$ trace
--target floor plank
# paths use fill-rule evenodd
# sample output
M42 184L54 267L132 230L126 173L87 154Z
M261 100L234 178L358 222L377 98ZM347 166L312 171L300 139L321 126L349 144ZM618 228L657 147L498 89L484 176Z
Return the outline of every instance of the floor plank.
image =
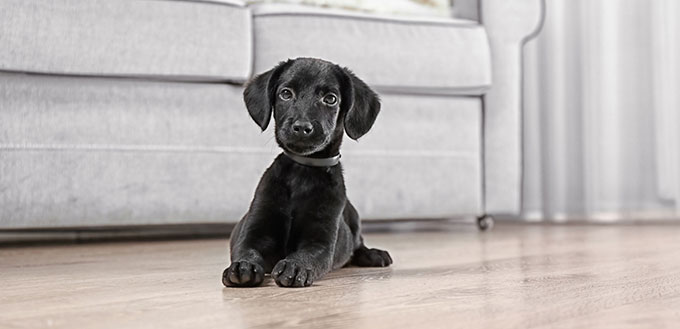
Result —
M456 228L438 232L401 232L367 235L366 240L370 246L389 249L395 261L394 267L385 269L347 268L334 272L308 289L280 289L268 278L264 287L243 289L221 287L220 274L228 263L227 240L114 243L11 248L0 249L0 328L263 328L300 326L327 328L676 328L680 323L680 226L531 226L507 225L485 234L470 228Z

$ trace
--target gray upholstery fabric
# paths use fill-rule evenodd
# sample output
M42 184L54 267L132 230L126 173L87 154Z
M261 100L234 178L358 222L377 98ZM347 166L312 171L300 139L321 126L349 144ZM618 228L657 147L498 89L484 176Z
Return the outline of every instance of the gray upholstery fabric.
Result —
M251 122L242 100L241 88L229 85L164 82L150 82L140 80L35 76L16 74L0 74L0 143L6 144L125 145L169 145L188 148L209 148L228 145L234 147L248 148L255 145L261 148L267 140Z
M467 19L479 22L481 17L480 16L480 0L454 0L456 1L455 5L452 10L453 16L458 18Z
M484 96L484 170L485 212L492 214L506 214L517 215L521 212L522 170L522 127L521 123L522 111L522 57L524 44L540 30L544 17L544 4L542 0L456 0L457 4L462 6L461 16L468 18L478 15L488 34L492 53L493 85Z
M86 226L236 221L247 208L259 176L271 160L274 143L253 124L242 103L241 88L227 85L155 82L136 80L32 76L0 74L0 192L0 220L2 227Z
M254 7L255 50L255 72L265 71L283 59L299 57L318 57L339 63L352 69L369 84L381 90L409 90L413 92L426 92L431 88L438 93L476 95L481 93L491 84L491 71L488 41L484 28L474 22L462 20L423 20L381 17L342 11L320 9L298 6L278 6L269 4Z
M384 94L382 111L372 130L357 142L346 138L343 147L343 162L348 195L363 217L371 219L432 218L477 215L482 212L481 187L481 100L477 98L440 97L432 96L401 96Z
M52 227L217 222L235 222L245 212L261 174L279 152L270 129L262 134L249 117L242 103L240 87L212 84L153 82L137 80L28 76L17 74L0 74L0 192L0 227ZM343 157L350 197L366 218L406 218L440 217L478 213L481 207L480 138L480 98L383 95L384 109L373 130L357 143L347 139Z
M0 4L0 70L81 75L138 76L167 76L180 79L245 81L250 76L252 52L251 15L249 10L236 2L216 2L152 0L2 0Z
M257 179L270 158L259 154L229 154L204 152L194 153L187 152L80 150L16 150L12 151L2 150L0 157L0 171L4 174L0 179L0 225L5 228L92 226L188 223L233 222L240 218L247 208Z

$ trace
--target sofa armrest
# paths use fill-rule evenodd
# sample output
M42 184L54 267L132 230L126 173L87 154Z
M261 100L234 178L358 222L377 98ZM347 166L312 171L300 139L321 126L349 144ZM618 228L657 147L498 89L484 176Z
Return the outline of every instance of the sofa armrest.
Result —
M490 214L519 214L521 210L522 172L522 57L524 44L531 39L540 31L544 18L545 0L455 0L454 16L476 20L484 25L488 33L492 57L492 68L493 82L491 87L484 96L484 165L484 187L485 213Z

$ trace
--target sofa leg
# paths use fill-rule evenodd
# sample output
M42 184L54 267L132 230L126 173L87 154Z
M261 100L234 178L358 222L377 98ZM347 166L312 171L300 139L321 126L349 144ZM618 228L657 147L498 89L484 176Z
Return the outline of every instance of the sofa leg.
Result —
M492 229L494 225L494 220L492 216L488 215L484 215L477 217L477 225L480 231L486 231Z

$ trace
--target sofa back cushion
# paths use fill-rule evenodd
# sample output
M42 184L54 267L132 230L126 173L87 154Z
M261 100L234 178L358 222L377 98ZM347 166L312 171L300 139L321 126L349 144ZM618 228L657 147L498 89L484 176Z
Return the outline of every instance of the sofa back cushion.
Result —
M197 1L177 0L140 1L136 0L2 0L0 4L0 70L4 71L93 76L120 76L169 78L178 80L221 81L244 82L250 76L252 53L251 13L245 4L230 0Z

